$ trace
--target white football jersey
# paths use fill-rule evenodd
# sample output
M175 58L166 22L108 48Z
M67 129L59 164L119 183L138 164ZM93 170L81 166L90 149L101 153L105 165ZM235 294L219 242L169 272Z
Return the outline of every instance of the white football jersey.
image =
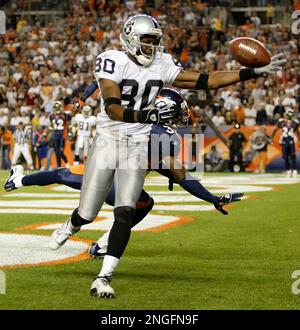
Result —
M96 118L95 116L91 116L85 117L81 114L76 114L76 115L73 120L74 120L73 123L77 125L77 135L80 136L85 136L90 137L91 135L92 130L96 125Z
M159 91L167 84L172 84L183 67L168 54L163 53L162 56L157 56L149 67L145 67L141 66L132 61L124 51L110 50L99 54L96 59L95 76L96 80L103 79L107 79L112 80L119 85L121 92L121 104L124 108L139 111L154 108L155 99ZM100 127L107 128L111 131L129 135L138 134L150 134L151 125L138 123L127 123L118 121L114 121L109 118L103 106L103 99L101 96L101 110L98 123Z

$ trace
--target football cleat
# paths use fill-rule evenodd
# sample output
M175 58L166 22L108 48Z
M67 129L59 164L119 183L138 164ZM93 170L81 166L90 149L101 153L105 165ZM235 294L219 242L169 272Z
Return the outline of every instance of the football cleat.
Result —
M14 181L17 177L18 177L21 181L20 176L23 176L23 173L24 169L22 165L16 165L10 170L8 179L6 181L4 185L4 189L8 192L19 188Z
M112 278L111 273L110 275L104 276L97 276L93 282L91 287L90 294L93 296L101 298L112 298L115 296L115 292L113 288L110 285L110 283Z
M218 196L217 198L218 200L215 204L214 202L214 207L224 215L228 215L228 212L222 208L224 206L234 202L240 201L241 199L244 195L244 193L234 193L232 194L227 194L222 196Z
M50 249L55 250L59 249L60 247L64 245L67 240L77 232L81 229L75 230L71 227L70 221L70 217L61 227L56 230L55 230L51 236L49 245Z
M98 259L103 259L107 251L107 247L101 247L96 243L95 242L89 247L88 252L88 253L93 259L100 258Z

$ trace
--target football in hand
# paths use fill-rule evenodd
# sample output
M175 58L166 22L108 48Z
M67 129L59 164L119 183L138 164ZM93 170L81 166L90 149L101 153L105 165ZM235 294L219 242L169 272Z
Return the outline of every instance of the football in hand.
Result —
M269 51L265 47L262 43L255 39L247 37L240 37L235 39L230 42L230 51L234 59L242 65L248 67L256 68L261 67L268 65L271 61L271 56Z

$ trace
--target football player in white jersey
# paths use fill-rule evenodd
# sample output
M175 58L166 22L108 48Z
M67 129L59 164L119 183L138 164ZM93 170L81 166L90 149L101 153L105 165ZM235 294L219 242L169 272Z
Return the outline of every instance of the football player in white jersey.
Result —
M80 162L84 162L87 156L91 140L93 130L96 126L96 117L92 115L91 116L92 110L89 105L85 105L82 109L82 113L76 114L72 121L72 133L73 135L77 134L75 145L74 156L74 165L78 165Z
M62 226L51 235L50 248L58 249L74 234L80 230L81 226L89 223L95 219L102 206L113 181L116 189L114 211L115 220L109 235L107 253L104 258L101 271L92 284L91 294L100 297L113 297L115 292L110 283L114 271L117 266L129 240L132 220L135 213L135 205L143 187L146 170L148 137L152 124L170 123L174 116L173 112L155 109L155 98L161 88L166 85L172 85L177 88L203 90L219 88L238 82L258 77L262 73L274 74L286 61L281 54L273 57L270 64L262 68L245 68L240 70L216 72L211 74L185 71L179 63L168 54L163 53L162 40L162 31L155 19L147 15L135 15L127 20L120 36L124 51L110 50L104 52L97 56L95 69L95 75L101 91L101 112L96 134L89 152L87 163L82 186L79 206Z

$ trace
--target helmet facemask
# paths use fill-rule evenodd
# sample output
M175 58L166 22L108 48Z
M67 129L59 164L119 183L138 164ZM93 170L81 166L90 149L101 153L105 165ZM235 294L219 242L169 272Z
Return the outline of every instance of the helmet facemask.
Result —
M189 122L190 117L189 113L189 109L186 101L183 101L181 105L181 115L178 119L178 120L174 125L178 128L180 128L187 127Z
M178 112L178 114L172 118L171 122L172 123L167 125L174 127L175 128L182 128L187 126L189 122L189 117L190 119L188 108L186 101L182 100L183 101L179 104L177 103L173 100L167 97L164 97L158 96L155 104L156 108L157 108L162 111L170 110L174 110Z
M160 42L161 38L156 36L148 35L140 35L142 36L137 36L137 43L138 49L135 55L139 63L146 66L151 64L153 61L156 55L161 56L161 55L163 51L164 47L160 45ZM147 38L152 39L156 41L153 43L146 43L141 41L141 39L149 39ZM149 54L148 52L149 49Z

